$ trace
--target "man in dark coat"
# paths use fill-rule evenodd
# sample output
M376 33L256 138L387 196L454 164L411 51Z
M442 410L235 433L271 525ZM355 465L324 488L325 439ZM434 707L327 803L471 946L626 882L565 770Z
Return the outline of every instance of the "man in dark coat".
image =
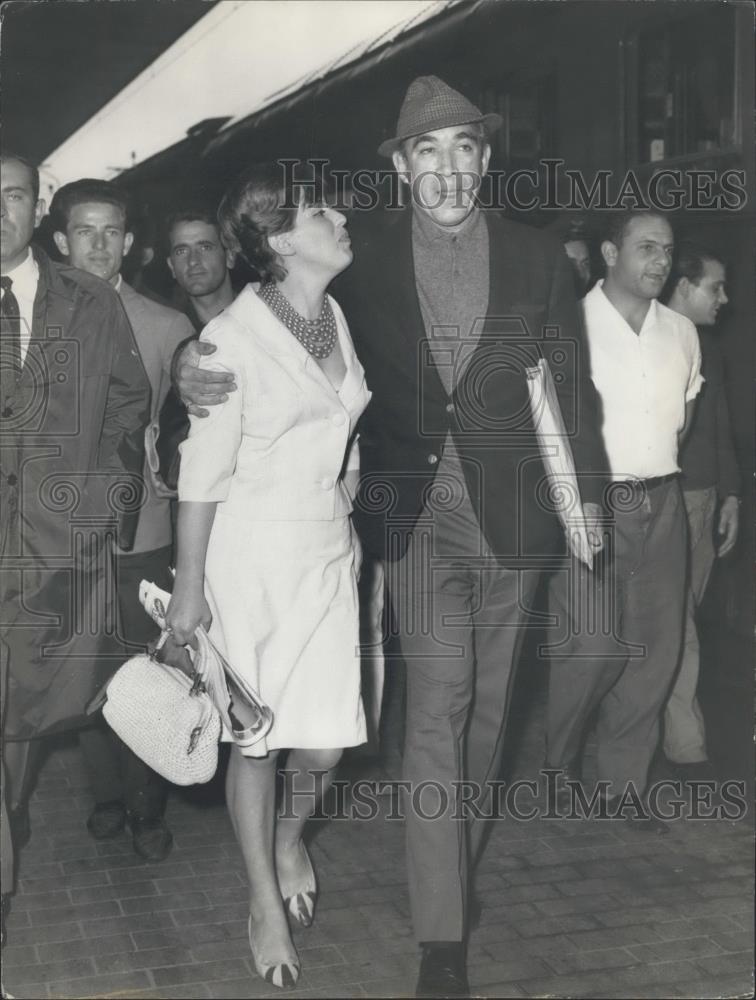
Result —
M116 630L112 558L114 538L126 549L132 544L140 502L144 428L149 417L150 387L126 316L116 292L97 277L53 262L30 241L44 213L37 169L17 155L2 155L2 432L0 443L1 632L8 651L3 756L11 811L23 816L28 787L30 747L44 733L83 722L88 701L123 657Z
M536 232L478 208L476 195L490 155L485 129L498 125L437 78L428 76L412 83L400 114L396 137L382 144L411 193L412 207L353 227L354 262L335 294L344 309L373 397L361 427L361 483L356 515L366 546L389 560L386 572L407 671L407 708L404 768L413 790L426 786L421 800L413 794L407 813L410 902L417 937L424 947L417 995L452 995L467 991L464 951L469 922L470 885L485 826L477 816L491 813L491 785L499 776L504 728L516 662L541 564L559 545L558 525L543 491L544 471L532 419L525 371L543 355L550 363L588 510L597 517L605 464L569 265L559 244ZM452 818L466 794L470 811L466 824Z
M590 517L597 518L605 462L568 262L559 243L479 209L477 195L491 155L485 131L498 125L498 115L486 115L436 77L422 77L409 86L395 136L378 150L391 157L411 196L411 208L367 217L353 226L354 264L341 278L334 294L344 309L373 397L361 423L361 484L355 511L368 552L388 560L386 574L407 672L407 712L404 766L410 789L406 811L410 900L416 935L423 948L417 992L420 996L467 995L466 959L471 873L480 852L485 815L490 815L492 784L498 777L514 666L540 567L559 546L558 524L543 490L545 474L531 415L526 372L543 354L550 362ZM189 361L180 372L184 399L200 405L216 401L204 394ZM203 391L229 391L220 381Z

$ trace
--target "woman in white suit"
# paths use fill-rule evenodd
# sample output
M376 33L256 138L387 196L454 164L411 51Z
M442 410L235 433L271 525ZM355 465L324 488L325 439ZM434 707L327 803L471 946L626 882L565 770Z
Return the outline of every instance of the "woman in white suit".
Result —
M308 927L312 920L316 894L315 874L302 838L305 824L330 780L343 748L365 742L365 720L360 694L357 583L359 552L349 517L359 468L355 426L370 397L342 312L325 290L353 258L343 216L290 183L276 163L252 168L237 180L221 202L219 217L226 238L262 276L260 285L249 284L226 310L206 327L201 336L218 348L201 366L232 372L238 389L204 418L192 418L190 436L182 446L179 495L177 574L167 621L179 643L189 643L198 624L208 626L212 640L272 707L275 719L267 738L243 753L233 745L227 780L227 801L248 872L250 889L249 941L258 974L276 986L294 985L300 969L286 914ZM283 810L276 818L275 784L278 753L288 747Z

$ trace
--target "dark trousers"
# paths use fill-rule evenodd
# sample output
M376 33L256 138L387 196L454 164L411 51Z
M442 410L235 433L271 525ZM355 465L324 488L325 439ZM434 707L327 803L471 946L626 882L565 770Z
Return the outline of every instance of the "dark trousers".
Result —
M89 775L92 792L97 803L118 799L123 801L130 813L146 820L156 819L164 813L167 792L165 780L151 769L120 740L98 712L94 726L81 732L79 740ZM117 583L121 633L131 655L142 651L158 636L159 631L142 607L137 596L140 580L146 579L169 591L173 588L170 571L171 547L166 547L158 550L117 556Z
M6 894L12 891L14 880L14 853L9 818L8 783L6 773L4 747L3 745L3 757L0 761L0 884L2 888L2 893ZM9 654L6 643L0 638L0 723L4 723L4 710L7 703Z
M598 558L594 572L575 562L552 578L549 599L559 636L552 639L547 732L547 763L553 767L568 767L579 757L586 723L597 708L597 778L610 781L610 794L621 794L631 781L639 794L645 790L649 765L659 739L660 716L673 679L682 640L686 579L686 523L681 491L676 480L651 489L644 496L618 490L608 547Z
M523 628L539 573L499 567L473 517L439 517L432 528L416 525L406 557L386 569L406 669L407 695L404 777L411 785L405 813L410 901L415 934L419 941L461 941L466 936L470 873L479 855L485 823L470 809L460 812L460 794L474 794L474 804L483 815L491 808L489 782L498 779L503 745L503 734ZM467 782L468 793L461 793L460 782Z

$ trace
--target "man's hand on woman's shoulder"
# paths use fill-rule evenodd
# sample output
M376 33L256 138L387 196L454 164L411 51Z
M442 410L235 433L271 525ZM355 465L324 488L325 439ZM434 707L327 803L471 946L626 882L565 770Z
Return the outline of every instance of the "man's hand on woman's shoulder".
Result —
M175 387L187 409L189 414L199 417L205 417L209 415L204 407L216 405L226 401L230 392L236 391L237 387L232 374L228 372L213 371L199 368L201 358L216 352L216 346L206 341L192 340L183 347L174 362L173 369Z

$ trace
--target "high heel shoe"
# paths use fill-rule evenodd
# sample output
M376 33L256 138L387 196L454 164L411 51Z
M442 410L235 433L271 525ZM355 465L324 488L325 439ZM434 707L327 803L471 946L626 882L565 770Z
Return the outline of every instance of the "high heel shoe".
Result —
M307 871L304 879L296 886L286 884L280 880L280 887L285 911L301 926L306 928L312 925L317 895L317 883L312 863L304 843L300 841L300 849L304 856Z
M285 988L294 986L299 978L300 966L298 962L284 962L272 964L268 964L261 961L258 956L252 939L251 914L248 919L248 939L255 969L261 978L279 988Z

